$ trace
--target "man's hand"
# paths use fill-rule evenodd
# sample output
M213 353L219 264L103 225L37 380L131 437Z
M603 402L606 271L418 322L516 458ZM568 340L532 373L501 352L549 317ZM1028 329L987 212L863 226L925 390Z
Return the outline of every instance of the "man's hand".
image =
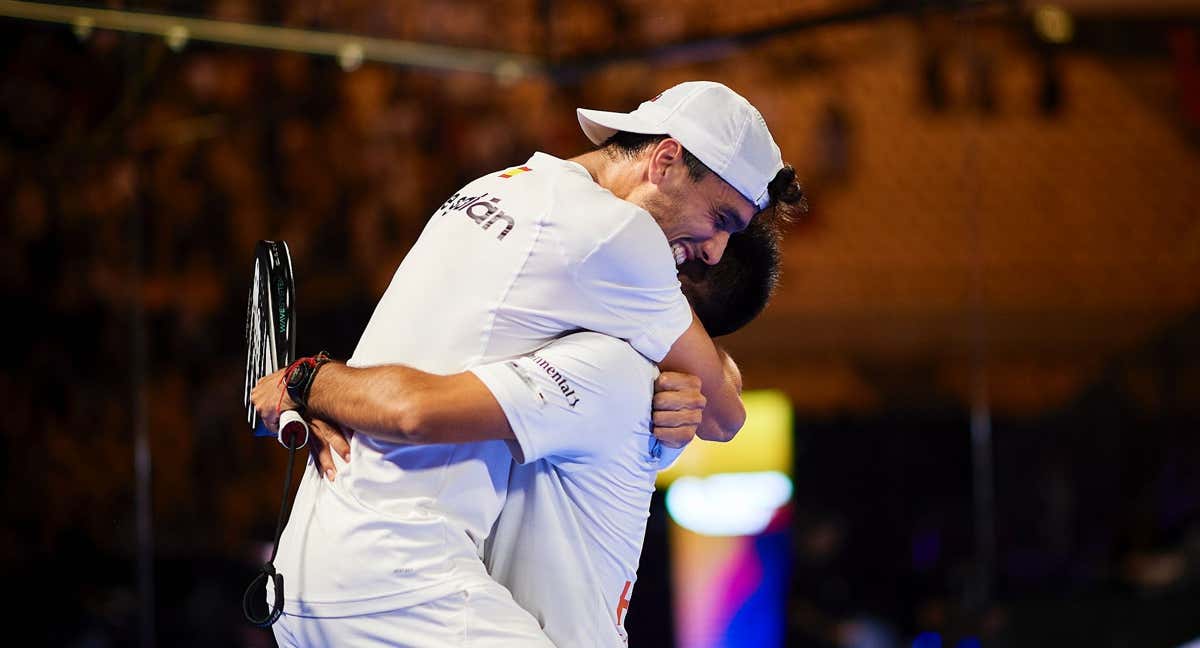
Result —
M320 419L314 419L309 422L310 430L310 450L322 474L332 482L336 474L336 467L332 457L332 452L337 452L347 464L350 460L350 451L349 440L352 434L334 423L330 423Z
M675 372L662 372L655 383L655 391L652 407L652 418L653 434L663 445L673 448L680 448L690 442L695 435L703 417L703 411L707 401L701 390L701 379L693 375Z
M251 392L251 400L266 428L273 433L277 431L280 414L283 411L295 408L295 404L288 395L286 389L286 383L283 379L285 370L281 369L260 379Z

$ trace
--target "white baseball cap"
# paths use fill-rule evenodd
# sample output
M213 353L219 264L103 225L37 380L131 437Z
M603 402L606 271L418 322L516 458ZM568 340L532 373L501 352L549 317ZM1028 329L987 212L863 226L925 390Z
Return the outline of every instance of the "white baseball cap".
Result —
M579 108L576 113L582 129L594 144L601 144L618 131L669 136L677 140L692 154L761 210L769 204L768 185L783 166L780 150L773 139L759 111L744 98L723 84L709 81L692 81L673 86L628 114Z

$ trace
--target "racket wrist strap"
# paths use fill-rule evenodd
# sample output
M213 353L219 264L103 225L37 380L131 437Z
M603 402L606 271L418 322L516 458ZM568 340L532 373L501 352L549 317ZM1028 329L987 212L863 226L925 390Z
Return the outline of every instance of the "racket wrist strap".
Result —
M298 359L290 366L285 374L288 395L295 405L295 408L302 416L306 414L310 392L317 373L323 365L332 360L326 351L322 351L315 356Z

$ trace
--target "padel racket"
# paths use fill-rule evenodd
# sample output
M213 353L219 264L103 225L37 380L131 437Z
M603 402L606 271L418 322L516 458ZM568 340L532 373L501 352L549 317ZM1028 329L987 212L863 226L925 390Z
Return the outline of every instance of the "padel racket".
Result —
M254 407L251 398L252 390L261 378L289 365L294 361L296 344L295 307L295 291L290 252L285 241L258 241L255 251L253 273L247 308L245 335L247 351L244 398L248 423L256 436L272 436ZM289 509L288 500L296 451L308 442L308 426L296 411L281 412L277 439L290 451L281 504L270 558L247 589L243 598L243 613L248 621L261 627L269 627L280 617L284 601L284 580L273 564ZM272 583L274 602L264 615L255 612L264 599L258 586L259 581Z
M285 447L299 439L298 449L308 441L308 426L295 411L281 412L278 434L272 434L263 423L251 401L251 391L261 378L289 365L295 360L296 338L295 311L295 290L290 251L285 241L258 241L255 252L253 273L247 308L245 335L247 349L244 397L248 423L256 436L276 436Z

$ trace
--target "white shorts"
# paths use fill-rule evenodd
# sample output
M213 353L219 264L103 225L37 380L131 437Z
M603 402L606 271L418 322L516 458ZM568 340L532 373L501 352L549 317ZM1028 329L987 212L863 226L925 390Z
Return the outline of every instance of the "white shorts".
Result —
M416 648L554 648L536 620L515 602L507 589L496 583L475 586L429 602L405 608L380 613L341 617L308 617L283 614L272 628L280 648L307 648L324 646L366 648L378 646Z

